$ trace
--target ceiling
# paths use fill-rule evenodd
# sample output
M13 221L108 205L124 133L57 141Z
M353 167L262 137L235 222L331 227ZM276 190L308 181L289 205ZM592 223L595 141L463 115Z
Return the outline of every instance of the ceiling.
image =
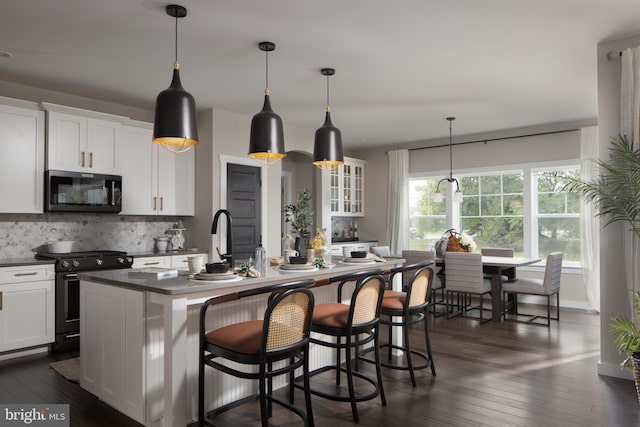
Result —
M195 97L197 109L217 108L251 116L261 110L265 83L265 55L256 45L264 39L276 43L276 50L269 54L269 83L272 107L287 125L316 130L324 120L327 81L319 69L333 66L337 73L329 79L333 123L342 130L344 146L352 149L448 137L447 116L455 115L454 134L460 135L594 119L597 113L596 43L640 32L640 7L637 0L446 0L334 0L316 1L270 0L183 0L189 14L178 21L178 56L183 86ZM28 0L6 1L0 30L0 50L10 53L10 57L0 57L0 79L152 110L157 93L169 86L174 55L175 20L164 13L168 2L153 0Z

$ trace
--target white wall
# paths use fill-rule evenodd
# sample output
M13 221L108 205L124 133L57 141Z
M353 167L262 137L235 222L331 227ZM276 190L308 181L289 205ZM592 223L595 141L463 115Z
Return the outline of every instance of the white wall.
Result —
M627 372L620 369L618 364L622 359L613 345L611 336L607 331L610 318L614 316L631 316L630 304L629 304L622 257L622 224L616 224L603 228L601 235L600 257L601 261L601 360L598 369L599 373L607 375L628 377ZM598 109L600 148L600 158L606 158L611 137L618 135L620 131L620 83L621 63L619 58L611 60L607 59L607 52L612 51L618 52L624 49L640 45L640 34L626 38L600 43L597 50L598 78Z

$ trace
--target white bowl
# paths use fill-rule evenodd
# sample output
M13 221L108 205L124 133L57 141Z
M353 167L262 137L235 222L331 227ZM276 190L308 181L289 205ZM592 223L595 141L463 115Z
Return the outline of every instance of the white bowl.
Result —
M71 252L74 241L62 240L53 241L47 242L48 248L49 253L66 253Z

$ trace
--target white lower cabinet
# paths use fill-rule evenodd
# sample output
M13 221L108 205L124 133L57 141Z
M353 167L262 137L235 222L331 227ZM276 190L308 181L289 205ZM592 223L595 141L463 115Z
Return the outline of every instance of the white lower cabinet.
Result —
M7 351L48 344L54 341L55 336L54 287L54 265L39 265L37 266L21 266L0 268L0 352Z
M108 404L135 420L144 424L145 420L145 309L143 292L99 284L83 280L80 287L81 361L81 387L95 395Z

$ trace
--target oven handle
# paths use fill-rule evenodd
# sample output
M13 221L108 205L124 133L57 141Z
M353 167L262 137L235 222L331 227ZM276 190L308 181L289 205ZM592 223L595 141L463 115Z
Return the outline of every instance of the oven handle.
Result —
M63 275L63 279L69 279L76 278L78 277L77 273L68 273Z

